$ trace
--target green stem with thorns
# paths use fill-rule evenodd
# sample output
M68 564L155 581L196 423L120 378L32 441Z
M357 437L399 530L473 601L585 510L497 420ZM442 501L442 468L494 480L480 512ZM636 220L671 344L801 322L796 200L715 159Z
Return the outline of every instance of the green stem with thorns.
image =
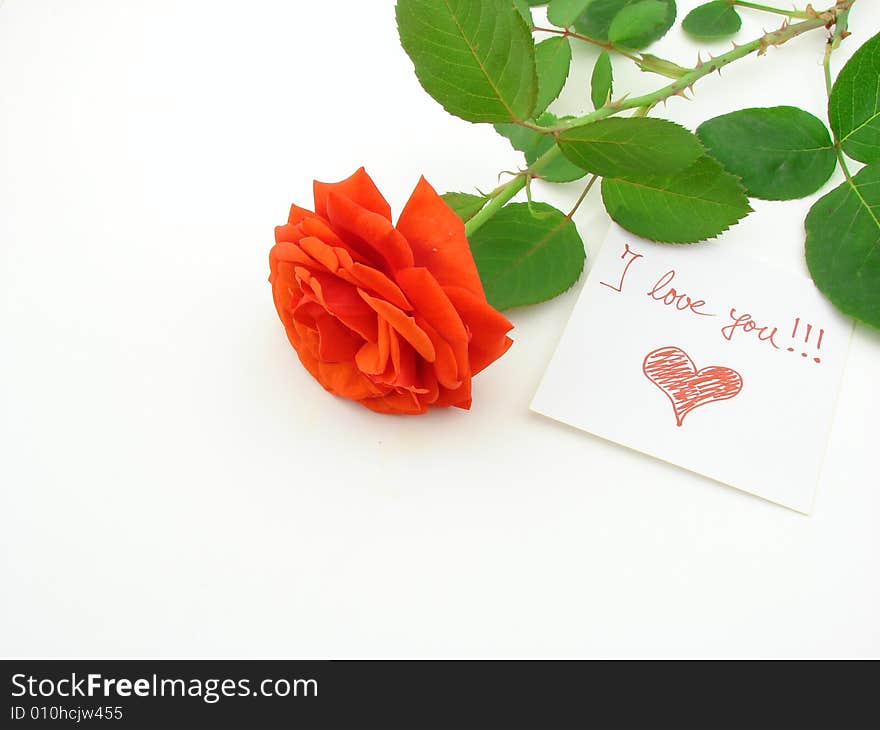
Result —
M813 30L835 26L835 32L829 42L831 46L845 36L848 12L856 0L839 0L834 7L822 12L815 12L808 18L795 24L786 24L777 30L767 33L752 41L699 64L668 84L650 93L633 97L623 97L581 117L577 117L552 127L528 126L535 131L556 136L564 130L598 121L630 109L649 108L674 96L681 96L699 80L731 63L755 53L762 55L772 46L779 46L794 38ZM507 183L496 188L490 195L490 199L484 207L466 223L465 230L468 237L475 232L535 177L539 177L542 169L562 153L555 144L551 149Z

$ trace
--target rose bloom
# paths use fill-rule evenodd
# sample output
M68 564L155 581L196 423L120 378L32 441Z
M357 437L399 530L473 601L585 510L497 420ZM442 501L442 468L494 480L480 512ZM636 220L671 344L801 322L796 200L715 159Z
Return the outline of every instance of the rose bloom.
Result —
M287 225L276 227L276 243L270 253L270 277L275 305L289 339L306 369L331 393L355 400L376 412L400 414L422 414L431 406L471 407L471 377L502 355L513 342L507 336L513 325L487 302L461 221L423 177L417 185L394 227L389 205L362 167L346 180L333 184L314 182L314 212L292 205Z

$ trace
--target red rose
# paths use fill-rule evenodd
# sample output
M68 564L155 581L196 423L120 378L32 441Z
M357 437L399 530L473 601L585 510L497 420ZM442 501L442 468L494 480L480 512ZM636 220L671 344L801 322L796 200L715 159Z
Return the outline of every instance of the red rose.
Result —
M290 340L304 366L331 393L356 400L376 412L421 414L431 406L471 407L471 377L502 355L513 342L506 335L513 325L487 303L461 220L422 177L394 227L388 204L362 167L346 180L333 184L314 182L314 212L292 205L288 223L275 229L276 243L270 253L270 275L275 305Z

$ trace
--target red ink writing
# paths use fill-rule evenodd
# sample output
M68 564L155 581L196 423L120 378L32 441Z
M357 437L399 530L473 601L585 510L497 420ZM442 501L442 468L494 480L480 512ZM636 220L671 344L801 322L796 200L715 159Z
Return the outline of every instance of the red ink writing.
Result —
M795 317L790 346L782 340L787 336L771 322L759 322L749 312L738 312L735 307L730 307L728 321L720 327L721 336L730 343L734 340L767 343L773 349L801 355L806 362L808 357L820 364L825 330L814 324L804 322L801 317ZM646 294L650 299L676 311L704 317L720 316L705 309L715 307L682 287L682 280L692 283L686 272L682 274L673 268L660 276ZM623 293L626 279L634 262L647 256L634 250L625 242L618 259L623 263L618 267L619 277L615 283L600 280L600 284L618 293Z
M808 323L805 328L804 345L809 344L814 329L813 325ZM817 352L821 350L822 343L824 335L824 329L819 328L815 344ZM796 317L791 336L793 340L796 338L801 322L800 317ZM812 358L815 363L821 363L821 358L817 355ZM788 352L795 352L796 348L790 345L787 349ZM809 356L809 352L801 351L801 356L805 358Z
M608 287L617 292L622 292L624 280L630 267L635 260L644 256L631 250L628 244L625 244L625 248L623 253L620 258L623 260L629 258L621 273L620 279L617 285L613 285L603 281L599 283Z
M709 403L726 400L735 397L743 388L743 379L738 372L726 366L709 366L698 370L689 355L683 350L674 346L667 346L652 351L645 357L642 365L645 376L661 390L671 402L678 427L682 426L685 416L693 410Z
M764 341L768 342L776 349L780 349L775 339L779 328L767 326L761 326L754 320L750 314L746 313L737 316L735 308L731 308L730 313L731 323L721 328L722 336L730 342L737 331L748 333L755 333L759 341Z
M693 299L685 293L679 291L671 285L674 280L676 274L675 270L670 270L661 277L647 294L651 298L668 306L673 306L680 311L688 311L699 316L716 316L700 310L707 304L703 299Z

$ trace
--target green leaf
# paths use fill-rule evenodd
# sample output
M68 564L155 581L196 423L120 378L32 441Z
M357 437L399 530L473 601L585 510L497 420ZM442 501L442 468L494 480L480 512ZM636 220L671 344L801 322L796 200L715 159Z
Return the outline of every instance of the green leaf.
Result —
M609 31L614 20L621 11L630 6L653 0L592 0L574 22L574 26L580 33L601 41L609 41ZM657 0L665 4L665 17L661 24L642 34L628 40L627 46L636 49L646 47L663 36L673 24L676 16L676 5L675 0Z
M542 155L555 145L555 141L552 135L545 134L517 125L494 125L497 132L509 140L514 148L524 153L527 165L531 165ZM569 182L582 178L587 172L578 167L564 156L560 155L540 170L540 177L550 182ZM540 126L554 126L560 121L566 121L569 117L558 118L547 111L536 120Z
M602 51L597 59L592 72L591 81L591 99L595 109L597 109L603 106L611 97L613 90L613 71L609 53L606 51Z
M708 156L703 156L688 168L670 176L649 176L636 180L605 178L602 183L603 201L610 216L624 228L640 236L657 241L679 243L690 243L717 236L751 211L745 192L738 179L723 169L720 164Z
M460 192L447 192L441 196L448 206L461 218L463 222L466 222L482 209L485 204L488 200L487 196L473 194Z
M818 287L836 307L846 314L874 327L880 328L880 163L863 168L851 181L846 181L815 203L806 218L806 260L813 279Z
M529 28L535 27L529 4L526 0L513 0L514 5L523 18Z
M513 148L524 153L528 158L529 153L535 149L539 141L546 136L534 130L515 124L499 124L494 126L495 130L502 136L509 140Z
M689 167L704 151L697 137L685 128L673 122L659 118L641 117L619 118L613 117L565 130L557 137L562 153L583 170L603 176L618 177L637 177L643 175L668 175Z
M551 24L563 28L570 27L577 17L581 15L592 0L551 0L548 6L547 15Z
M645 0L626 6L613 19L608 30L608 38L611 43L625 47L631 46L633 42L653 34L663 27L666 19L667 5L661 0Z
M880 33L861 46L853 55L840 72L833 86L829 102L829 120L836 139L840 141L843 151L849 156L862 162L868 163L880 160Z
M560 211L545 203L513 203L504 207L470 236L470 244L489 303L499 310L546 301L569 289L578 279L583 268L585 257L584 247L574 223Z
M558 96L564 86L569 73L572 56L571 46L568 39L563 37L553 37L538 43L535 47L535 60L537 72L538 86L537 100L533 114L537 115L546 110L547 106Z
M510 0L397 0L396 13L401 43L413 62L420 83L447 111L468 121L496 123L529 119L534 108L537 90L533 39L529 28Z
M733 6L726 0L714 0L692 10L682 21L682 29L687 33L695 38L708 40L722 38L732 35L739 31L741 27L741 18Z
M665 59L663 59L653 54L641 52L637 64L641 70L660 74L672 78L679 78L693 71L693 69L686 68Z
M698 127L697 134L711 155L729 171L741 178L750 196L770 200L786 200L804 197L818 190L830 177L836 167L836 156L828 129L818 118L803 110L789 106L745 109L708 120Z

